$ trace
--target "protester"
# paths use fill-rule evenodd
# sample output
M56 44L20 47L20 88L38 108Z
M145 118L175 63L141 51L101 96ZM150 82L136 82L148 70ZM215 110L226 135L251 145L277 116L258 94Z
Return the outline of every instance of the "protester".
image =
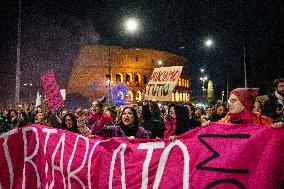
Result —
M203 108L202 107L198 107L198 105L195 109L195 113L194 117L200 122L202 123L206 121L207 120L202 117L205 115L205 112Z
M103 113L103 103L105 102L106 98L104 97L100 98L102 99L98 99L92 102L92 105L91 110L88 116L88 122L91 126L91 130L93 131L96 126L97 128L96 124L98 124L95 122L99 121Z
M173 103L169 107L169 111L167 116L166 117L165 128L164 133L164 137L173 140L175 140L176 135L180 135L180 134L184 133L189 130L189 119L188 110L185 106Z
M264 102L263 111L262 113L270 117L274 120L275 123L280 122L278 123L280 126L281 122L283 125L284 119L284 78L279 78L281 79L276 79L273 84L275 90L270 96L269 94L268 100Z
M203 115L203 119L207 120L211 120L212 115L213 111L211 106L207 106L205 109L205 114Z
M16 127L21 127L25 126L30 125L32 124L28 114L25 110L21 109L23 110L20 110L18 118L18 121Z
M61 128L62 121L57 117L55 118L55 117L51 112L38 112L35 117L35 123L38 124L45 126L57 128ZM57 120L53 120L55 119L56 119ZM61 126L58 126L59 125Z
M262 110L263 108L261 102L256 100L254 106L254 107L252 112L262 114Z
M11 126L11 128L15 128L17 126L18 122L18 114L16 110L15 109L11 109L10 111L9 109L7 116L8 122Z
M132 107L127 106L122 109L122 111L121 115L119 120L119 122L114 125L104 125L100 132L102 137L126 137L131 141L135 139L136 138L149 138L148 132L142 127L139 126L138 116L136 110Z
M0 135L10 130L11 128L9 124L6 116L4 115L0 115Z
M221 104L217 104L219 105L216 105L216 109L217 110L213 111L210 121L215 122L219 121L220 120L226 116L226 110L225 105Z
M199 126L201 126L201 122L195 117L195 108L193 104L189 103L190 104L186 104L185 106L188 110L189 120L189 125L188 123L189 129L193 129Z
M43 124L44 116L42 112L38 112L35 117L35 123L38 124Z
M163 138L164 136L164 131L165 127L163 115L160 110L159 106L158 106L157 102L148 102L144 101L142 107L142 121L141 125L148 131L150 138Z
M219 122L229 123L240 124L258 124L269 125L273 127L276 127L273 123L273 119L269 117L258 114L256 114L252 112L256 98L258 94L258 88L238 88L233 90L230 94L229 100L228 103L229 110L227 116L220 120ZM208 126L210 122L206 122L201 125L204 126Z
M106 106L104 109L104 114L105 114L112 117L112 120L115 120L117 116L117 114L116 110L114 106Z
M66 116L65 114L62 120L62 126L61 128L68 131L76 133L80 133L80 132L78 128L77 122L75 114L69 112L68 114L67 112Z

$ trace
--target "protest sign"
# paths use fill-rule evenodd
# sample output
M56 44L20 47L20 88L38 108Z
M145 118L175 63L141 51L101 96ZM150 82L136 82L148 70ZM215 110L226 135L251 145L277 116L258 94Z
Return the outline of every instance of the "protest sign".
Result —
M45 94L48 99L48 106L51 110L53 113L58 107L62 108L64 103L63 102L63 98L60 91L59 85L58 85L55 77L54 70L49 70L48 72L41 76L41 80L45 93Z
M182 70L182 66L173 66L171 67L167 67L155 68L152 74L146 87L146 90L144 98L146 100L170 101L172 92L174 89L177 83L180 76Z

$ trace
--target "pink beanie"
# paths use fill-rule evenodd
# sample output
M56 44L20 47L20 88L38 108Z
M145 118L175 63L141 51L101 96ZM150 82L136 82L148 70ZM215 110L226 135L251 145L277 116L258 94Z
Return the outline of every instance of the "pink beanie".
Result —
M259 89L257 88L236 88L230 93L236 95L239 99L241 103L247 110L251 112L253 110L255 101L258 94Z

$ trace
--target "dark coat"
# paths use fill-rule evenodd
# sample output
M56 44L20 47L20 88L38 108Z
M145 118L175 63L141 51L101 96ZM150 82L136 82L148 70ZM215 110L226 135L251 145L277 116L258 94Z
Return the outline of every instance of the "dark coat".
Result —
M277 113L277 108L278 110L283 108L283 105L278 102L278 98L274 95L276 94L274 93L270 95L267 101L266 100L263 106L262 113L262 114L266 116L271 117L274 121L275 122L279 122L284 121L283 115L283 111L282 114Z
M155 137L163 138L164 136L164 132L165 126L164 122L163 122L159 120L154 119L151 112L149 108L149 104L142 106L142 122L141 124L145 130L146 129L149 132L150 138L157 138Z

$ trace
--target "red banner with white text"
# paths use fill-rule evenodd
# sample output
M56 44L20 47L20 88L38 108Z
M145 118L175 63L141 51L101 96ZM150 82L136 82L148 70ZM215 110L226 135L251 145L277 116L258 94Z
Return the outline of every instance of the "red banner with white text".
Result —
M212 123L209 127L195 129L177 137L176 141L172 142L167 139L147 140L136 140L132 143L124 138L113 138L105 140L99 138L91 139L71 132L35 125L13 130L0 136L0 188L104 188L124 189L129 188L152 188L156 189L161 188L165 189L170 188L189 188L193 189L228 188L274 189L283 187L284 175L284 129L274 129L267 126L239 125Z

